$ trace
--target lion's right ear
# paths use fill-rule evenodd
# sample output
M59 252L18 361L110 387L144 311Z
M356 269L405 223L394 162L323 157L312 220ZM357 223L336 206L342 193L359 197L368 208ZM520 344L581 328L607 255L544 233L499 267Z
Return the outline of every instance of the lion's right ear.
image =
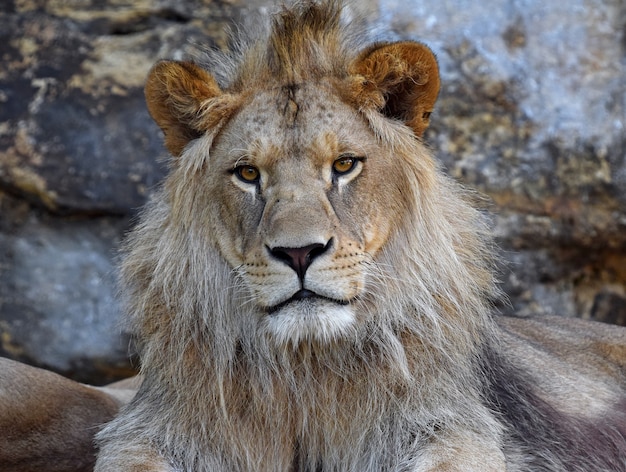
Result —
M204 70L192 62L161 61L154 66L150 72L145 87L145 95L148 109L152 117L165 134L165 146L175 156L179 156L190 141L199 137L210 127L203 112L210 101L221 96L222 92L214 78Z

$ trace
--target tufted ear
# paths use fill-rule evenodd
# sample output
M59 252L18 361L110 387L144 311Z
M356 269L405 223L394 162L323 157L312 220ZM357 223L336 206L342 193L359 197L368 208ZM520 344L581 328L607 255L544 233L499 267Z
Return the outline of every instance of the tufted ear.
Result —
M356 98L360 107L374 106L385 116L403 121L408 126L412 128L417 136L421 136L428 126L431 113L438 95L440 84L437 60L431 50L423 44L407 41L404 42L377 44L365 49L357 58L351 66L351 72L361 85Z
M165 134L165 146L175 156L180 155L188 142L201 136L206 130L207 123L203 119L202 109L209 101L223 95L214 78L208 73L193 63L187 62L161 61L154 66L150 72L144 89L149 113Z

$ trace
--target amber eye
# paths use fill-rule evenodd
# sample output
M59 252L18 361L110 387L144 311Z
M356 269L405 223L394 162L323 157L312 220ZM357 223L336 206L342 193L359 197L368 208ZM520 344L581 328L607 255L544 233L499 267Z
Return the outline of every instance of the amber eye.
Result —
M241 165L234 169L235 174L245 183L254 183L258 182L260 178L260 174L259 170L255 167L250 165Z
M336 175L341 175L346 174L353 170L359 161L360 160L353 156L342 156L333 162L333 170Z

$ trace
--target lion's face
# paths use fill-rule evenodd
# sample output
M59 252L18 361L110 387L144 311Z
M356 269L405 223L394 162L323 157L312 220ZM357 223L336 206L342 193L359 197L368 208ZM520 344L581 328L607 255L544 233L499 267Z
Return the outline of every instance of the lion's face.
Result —
M209 192L216 197L212 210L218 213L217 220L223 225L216 242L223 255L242 278L252 295L247 303L261 313L262 324L271 334L281 339L332 338L348 330L355 321L354 305L363 295L368 283L368 269L377 252L385 243L395 223L402 218L403 184L402 159L397 159L381 146L365 120L353 109L338 98L330 85L318 84L293 90L279 88L256 95L224 128L211 148L207 173Z
M258 322L257 326L280 343L308 340L327 341L346 335L367 312L367 299L376 279L376 257L414 206L420 167L434 173L428 154L419 152L419 137L427 125L439 88L436 60L424 45L409 42L379 45L365 50L342 69L313 79L294 79L291 68L287 78L262 80L263 74L275 72L259 70L224 92L207 72L192 63L161 62L154 67L145 88L150 112L165 133L167 147L179 159L170 180L173 203L170 212L188 214L190 219L204 219L199 230L210 245L216 248L247 292L239 297L240 311ZM396 129L419 153L398 152L380 129Z

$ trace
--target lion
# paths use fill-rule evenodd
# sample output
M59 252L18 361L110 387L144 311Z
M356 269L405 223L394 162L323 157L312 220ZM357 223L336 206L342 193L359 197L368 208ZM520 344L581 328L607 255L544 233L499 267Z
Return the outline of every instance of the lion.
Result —
M409 41L360 44L336 1L300 2L275 14L265 34L213 65L212 72L191 61L161 61L151 69L145 89L149 112L164 133L165 145L172 155L170 172L125 243L121 273L129 325L138 340L143 381L135 398L97 436L99 448L96 472L253 471L407 471L418 472L626 471L625 329L576 320L499 318L492 314L492 299L499 296L494 279L494 248L480 198L445 175L422 139L441 88L436 57L425 44Z

